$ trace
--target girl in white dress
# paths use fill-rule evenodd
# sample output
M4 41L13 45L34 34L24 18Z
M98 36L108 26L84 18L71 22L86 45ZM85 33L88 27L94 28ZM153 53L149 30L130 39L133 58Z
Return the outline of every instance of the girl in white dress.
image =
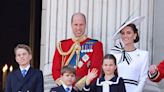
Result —
M142 92L143 88L144 87L147 76L148 68L148 52L140 49L136 48L134 44L138 42L139 41L139 37L138 30L136 27L137 23L141 22L141 19L142 21L144 17L138 17L131 20L126 23L116 32L114 36L115 36L118 34L120 34L120 39L121 37L119 44L118 42L114 48L113 47L111 53L116 57L117 61L118 72L118 76L122 77L124 80L125 85L126 89L127 92Z

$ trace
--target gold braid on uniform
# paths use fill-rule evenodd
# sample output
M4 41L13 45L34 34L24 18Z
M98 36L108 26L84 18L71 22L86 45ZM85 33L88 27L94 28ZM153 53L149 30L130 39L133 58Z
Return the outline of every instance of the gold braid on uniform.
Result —
M63 51L61 46L61 42L59 42L59 44L57 46L58 52L59 50L60 55L62 55L62 67L68 65L70 61L75 53L75 51L77 56L76 61L76 65L77 65L80 58L80 53L81 49L80 42L85 41L80 39L82 39L87 36L84 36L86 35L82 36L78 38L73 39L74 43L75 42L67 52L65 52ZM64 63L65 59L67 55L70 55L65 64Z

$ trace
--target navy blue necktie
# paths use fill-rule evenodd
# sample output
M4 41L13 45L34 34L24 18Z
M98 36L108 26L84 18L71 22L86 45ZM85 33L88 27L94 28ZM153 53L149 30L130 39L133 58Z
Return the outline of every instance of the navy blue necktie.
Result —
M70 92L70 88L67 87L66 90L66 92Z

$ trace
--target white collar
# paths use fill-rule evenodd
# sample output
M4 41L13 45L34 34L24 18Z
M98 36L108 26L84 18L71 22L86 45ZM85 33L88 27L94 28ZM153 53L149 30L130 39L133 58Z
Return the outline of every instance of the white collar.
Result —
M70 92L71 92L72 88L72 86L68 86L64 84L66 83L62 82L62 86L65 88L63 89L70 88Z
M116 82L110 81L103 81L99 83L99 79L98 77L96 85L98 86L102 86L102 92L110 92L110 86L114 84L118 84L119 82L119 78L118 76Z
M112 85L113 84L118 84L119 82L120 77L117 77L116 82L111 81L107 80L108 81L101 81L99 84L99 77L97 80L96 85L98 86L102 86L104 84Z
M30 64L25 67L27 68L24 68L20 66L19 67L21 71L24 70L28 71L30 67Z

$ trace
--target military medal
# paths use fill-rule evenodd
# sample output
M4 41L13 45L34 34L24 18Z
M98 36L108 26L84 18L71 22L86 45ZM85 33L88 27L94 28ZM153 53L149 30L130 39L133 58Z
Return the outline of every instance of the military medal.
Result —
M89 57L86 53L82 58L83 61L86 62L89 60Z
M78 62L78 66L80 69L83 65L83 62L81 61Z

